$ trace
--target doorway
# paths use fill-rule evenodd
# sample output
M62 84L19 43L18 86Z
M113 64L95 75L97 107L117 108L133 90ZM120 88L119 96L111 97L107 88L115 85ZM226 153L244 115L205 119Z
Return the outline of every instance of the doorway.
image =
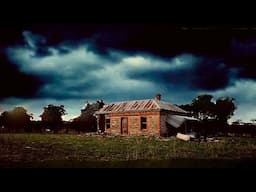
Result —
M128 119L126 116L125 118L121 118L121 134L128 134Z

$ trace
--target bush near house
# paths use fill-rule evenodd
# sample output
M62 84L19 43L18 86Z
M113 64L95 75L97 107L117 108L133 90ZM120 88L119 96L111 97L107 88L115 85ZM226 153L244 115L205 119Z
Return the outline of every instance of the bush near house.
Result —
M90 104L88 101L84 109L81 110L81 112L80 116L74 119L73 120L70 125L70 129L76 130L78 133L83 132L96 132L97 130L97 120L95 116L94 115L95 112L100 109L104 106L104 102L101 100L100 100L95 103Z

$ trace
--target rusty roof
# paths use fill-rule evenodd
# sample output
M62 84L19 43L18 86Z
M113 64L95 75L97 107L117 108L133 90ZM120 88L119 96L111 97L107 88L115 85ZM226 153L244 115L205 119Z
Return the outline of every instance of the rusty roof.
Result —
M159 106L161 110L165 110L177 112L182 113L188 113L188 112L182 109L176 105L163 101L159 100L161 101L157 100L154 100L158 105Z
M150 111L165 110L182 113L187 113L187 112L175 105L170 103L153 99L148 99L144 100L141 100L125 101L108 104L104 105L104 107L97 111L95 114L102 114L113 113L132 112Z

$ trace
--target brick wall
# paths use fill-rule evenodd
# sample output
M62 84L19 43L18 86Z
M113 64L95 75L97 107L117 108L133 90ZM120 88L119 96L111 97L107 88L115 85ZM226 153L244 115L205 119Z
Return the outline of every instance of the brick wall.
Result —
M168 113L166 112L161 112L160 115L161 113L160 122L160 135L163 136L167 135L168 133L167 127L166 124L166 120Z
M140 116L129 116L128 119L128 128L129 134L133 135L134 134L140 134Z
M106 118L110 118L110 129L107 129L106 132L112 134L121 134L121 118L123 117L127 117L128 119L128 134L131 135L159 135L160 133L160 112L135 112L133 113L124 113L112 114L108 114L107 113ZM147 119L147 129L141 129L141 117L146 117Z
M110 117L110 127L109 129L106 129L106 133L114 134L117 135L115 134L120 134L121 132L121 118L119 117ZM109 118L109 117L105 117L108 118Z

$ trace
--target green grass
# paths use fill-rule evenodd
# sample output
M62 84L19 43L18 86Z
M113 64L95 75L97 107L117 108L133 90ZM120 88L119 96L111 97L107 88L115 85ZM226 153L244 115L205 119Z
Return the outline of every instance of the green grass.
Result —
M80 135L58 134L0 134L0 166L3 167L187 167L211 167L217 164L221 159L220 167L228 165L232 167L238 166L243 161L250 164L256 160L256 139L252 138L219 138L220 142L186 142L174 139L164 140L166 139L139 137L113 137L91 136Z

